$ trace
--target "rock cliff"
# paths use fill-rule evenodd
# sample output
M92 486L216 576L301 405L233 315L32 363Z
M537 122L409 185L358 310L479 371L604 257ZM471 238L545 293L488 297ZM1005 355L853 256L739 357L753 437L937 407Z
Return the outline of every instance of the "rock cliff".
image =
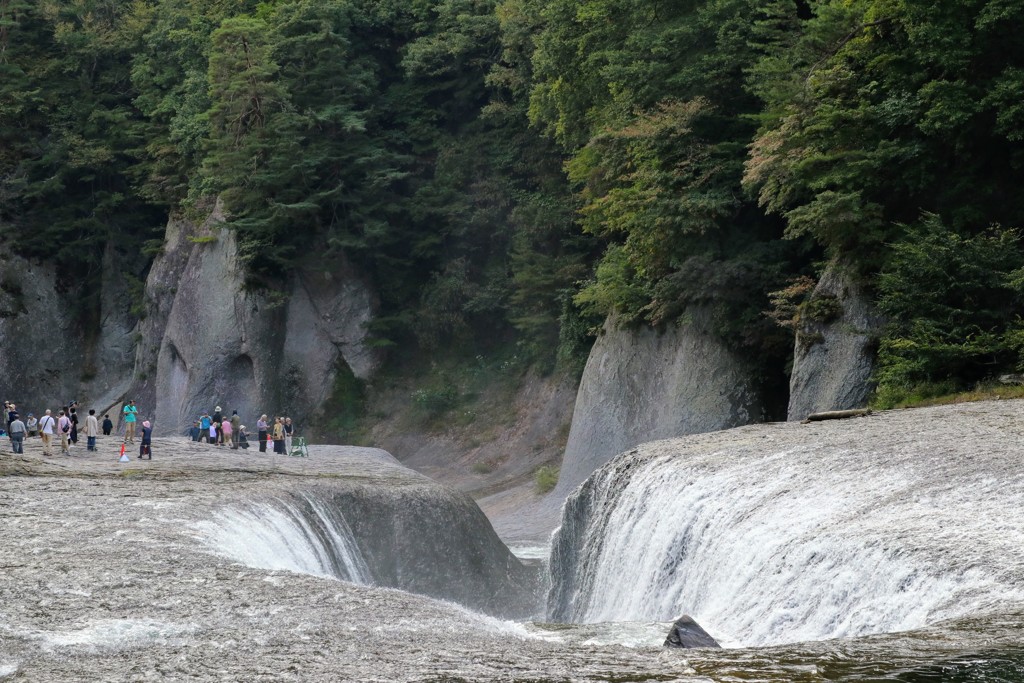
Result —
M99 298L99 316L95 318L78 302L82 294L76 290L74 283L61 282L55 267L35 264L18 256L10 255L0 262L0 370L0 383L5 399L17 403L23 416L30 412L38 415L47 408L55 409L74 399L101 410L117 402L131 381L134 358L134 319L126 292L128 284L122 271L128 268L128 255L120 254L112 244L105 252L100 291L86 294Z
M839 266L833 264L824 273L815 289L802 317L796 337L793 366L790 382L789 421L802 420L814 412L857 408L865 405L872 390L871 377L874 369L877 341L883 322L860 286Z
M145 413L156 414L158 434L179 433L204 411L220 406L229 414L236 409L252 429L260 413L292 415L303 424L317 416L331 391L336 371L344 363L356 377L367 378L379 360L365 342L365 324L373 316L373 294L342 258L331 264L330 272L298 271L292 275L288 296L258 294L244 289L239 250L234 233L223 227L219 206L201 226L173 219L168 226L164 251L154 262L146 285L147 309L152 312L140 325L140 341L135 364L136 384L131 391Z
M612 318L607 322L588 359L577 396L570 433L555 494L562 498L596 469L619 453L640 443L659 439L719 430L755 422L762 418L763 406L754 381L753 365L743 360L712 335L707 333L700 313L695 313L689 323L660 332L647 328L620 331Z

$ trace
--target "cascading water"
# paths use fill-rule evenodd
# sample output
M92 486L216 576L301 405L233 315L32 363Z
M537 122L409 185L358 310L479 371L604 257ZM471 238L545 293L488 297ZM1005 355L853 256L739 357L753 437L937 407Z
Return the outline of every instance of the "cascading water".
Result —
M313 496L305 495L296 500L278 499L241 508L226 508L219 511L212 520L200 522L196 526L204 543L215 552L251 567L286 570L326 577L338 578L360 584L370 584L372 577L355 541L351 530L343 515Z
M669 621L686 612L726 644L764 645L914 629L935 622L1024 604L1024 477L1018 462L1002 453L986 452L964 457L957 444L947 453L915 449L913 434L893 435L887 452L864 451L847 442L807 445L807 438L789 439L793 426L785 426L775 438L744 439L739 429L735 448L680 441L654 442L617 458L596 473L569 497L552 547L549 619L562 622Z

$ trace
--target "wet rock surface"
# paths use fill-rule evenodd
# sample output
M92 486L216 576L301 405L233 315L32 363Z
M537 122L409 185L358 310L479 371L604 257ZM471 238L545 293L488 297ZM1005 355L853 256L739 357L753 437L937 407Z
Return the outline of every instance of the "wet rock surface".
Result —
M665 646L672 648L720 648L719 643L709 634L689 615L684 615L674 622L665 641Z
M536 637L519 624L494 619L453 604L401 591L282 571L253 569L212 554L197 538L196 525L222 508L325 486L345 496L364 489L410 497L417 489L440 488L401 466L383 450L316 446L308 460L234 451L173 439L155 439L153 461L117 462L118 443L101 439L98 453L43 458L38 440L29 442L24 456L0 453L0 678L22 681L145 681L168 680L220 681L625 680L623 676L681 674L690 670L682 657L663 658L655 650L569 645Z

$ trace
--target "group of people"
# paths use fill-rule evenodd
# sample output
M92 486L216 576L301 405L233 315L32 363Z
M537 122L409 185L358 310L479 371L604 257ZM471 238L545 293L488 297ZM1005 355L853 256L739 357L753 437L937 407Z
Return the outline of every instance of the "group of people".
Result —
M52 409L45 409L39 418L30 412L24 421L15 404L9 401L4 401L4 408L6 428L5 432L11 443L13 454L24 454L24 444L26 439L39 437L42 442L44 456L52 456L54 444L59 442L62 455L69 456L78 443L80 431L87 437L87 451L97 451L96 442L101 430L104 435L109 435L114 427L109 415L105 415L101 426L94 409L90 409L84 420L79 418L77 401L71 401L54 415Z
M219 446L228 446L233 449L247 449L249 445L249 433L242 423L237 410L233 410L230 416L225 415L220 406L216 406L212 414L205 412L195 420L188 432L193 441L210 443ZM272 445L273 453L286 454L291 452L291 443L295 428L290 417L275 417L272 424L268 422L268 416L264 413L256 423L259 452L267 452L268 440Z
M59 442L62 455L69 456L78 443L80 429L87 438L87 451L96 451L96 441L100 433L108 437L115 427L108 414L104 415L101 424L93 408L83 420L79 418L77 401L71 401L54 415L47 408L38 419L30 412L23 421L14 403L4 400L4 411L6 418L6 432L15 455L23 453L25 439L42 438L44 456L52 456L54 444ZM249 435L236 410L228 417L217 405L212 414L205 412L194 422L189 434L192 439L235 449L249 448ZM259 452L267 452L269 445L274 453L286 454L291 452L295 427L290 417L274 417L272 424L264 413L256 423ZM152 423L145 418L140 423L135 401L130 400L124 403L123 411L124 433L123 444L135 444L135 436L139 437L139 458L152 459Z

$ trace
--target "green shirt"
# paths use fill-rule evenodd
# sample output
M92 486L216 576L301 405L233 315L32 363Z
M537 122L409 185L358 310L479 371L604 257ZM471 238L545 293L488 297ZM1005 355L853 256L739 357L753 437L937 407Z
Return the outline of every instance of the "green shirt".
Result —
M136 417L137 409L133 406L129 405L124 407L124 419L126 423L132 423L136 422Z

